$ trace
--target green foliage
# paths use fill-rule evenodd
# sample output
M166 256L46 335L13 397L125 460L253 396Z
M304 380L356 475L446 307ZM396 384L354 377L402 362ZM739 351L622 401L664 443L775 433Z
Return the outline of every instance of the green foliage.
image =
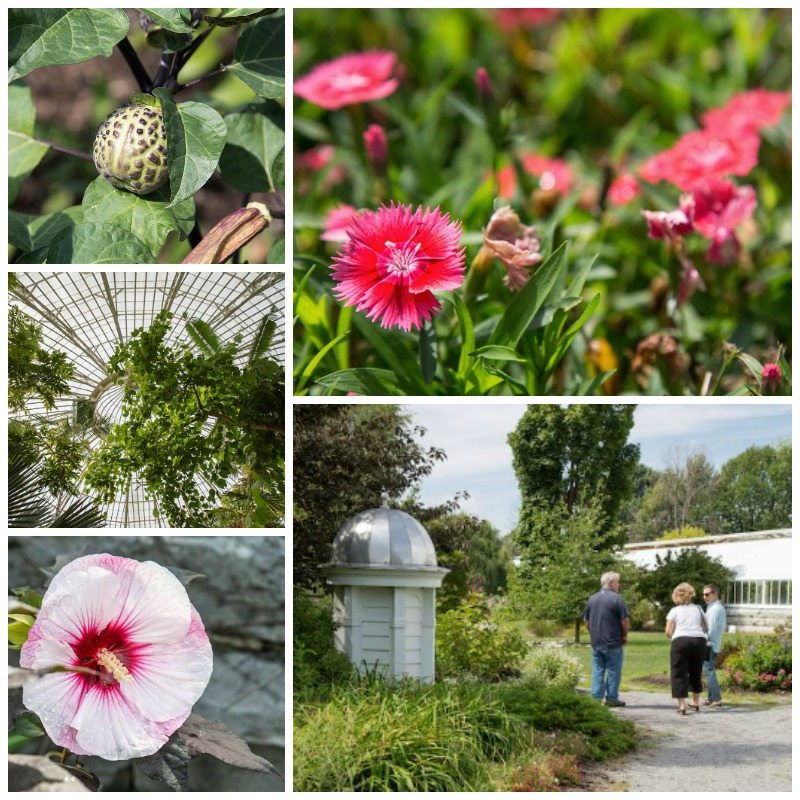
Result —
M55 502L40 478L37 464L31 463L19 455L12 455L9 464L8 489L8 527L13 528L38 528L42 527L61 528L105 527L105 516L97 505L95 498L83 497L72 499L59 498L59 502Z
M455 678L467 675L490 681L502 680L518 673L528 649L524 639L514 627L493 618L485 597L474 592L458 607L438 615L436 630L436 670L438 678Z
M792 448L790 442L776 446L752 447L727 462L721 470L716 488L718 512L728 530L732 532L744 532L791 527L792 491Z
M579 638L581 616L588 596L598 590L600 575L616 565L613 549L618 539L618 532L606 529L605 516L595 503L570 512L561 500L552 509L526 506L514 535L521 553L518 584L516 590L524 593L533 614L562 623L575 623L576 642Z
M441 684L425 686L410 682L390 686L380 681L367 681L335 689L327 703L319 708L311 706L296 708L294 743L294 791L321 792L348 791L476 791L488 788L488 768L492 761L499 760L520 746L521 734L513 719L485 688L477 684Z
M589 756L595 760L605 760L617 757L633 749L636 745L636 733L632 723L615 716L589 696L575 694L573 690L565 688L542 687L528 681L516 681L497 685L493 691L494 696L500 700L507 711L530 727L540 731L562 734L567 733L578 733L586 744Z
M300 588L295 588L293 602L293 689L296 697L325 685L336 685L354 678L354 669L346 656L336 650L333 644L334 625L330 597L320 593L312 593Z
M530 405L509 437L514 466L522 497L522 517L529 511L529 507L548 508L561 500L569 512L594 500L605 515L604 531L614 527L621 505L632 492L633 472L639 458L639 446L627 442L633 423L634 405L593 405L575 404L565 408L558 405Z
M295 509L293 531L295 585L313 586L322 582L318 566L330 559L330 546L338 529L347 518L358 512L380 505L381 492L385 490L392 497L399 497L430 473L435 463L444 458L444 452L435 448L425 448L418 442L424 431L396 406L297 405L294 410L293 463Z
M174 526L199 526L205 524L219 497L230 488L230 481L247 465L266 483L283 494L283 431L284 393L282 365L264 356L242 367L237 365L240 336L208 353L197 353L188 345L170 345L166 341L172 322L171 312L161 311L147 330L136 329L129 340L116 348L108 367L123 388L122 414L125 421L114 426L89 461L85 479L104 502L111 502L118 493L126 491L134 474L140 475L159 512Z
M74 374L74 368L63 351L43 348L41 344L41 327L17 307L11 304L8 313L8 401L10 411L23 411L27 400L31 398L39 399L47 409L53 408L56 399L69 392L69 382Z
M545 644L537 644L532 649L526 660L524 670L526 681L544 687L550 687L566 689L573 689L577 686L580 676L581 667L579 662L562 647Z
M656 568L643 574L638 581L637 590L640 594L656 603L658 607L658 621L662 626L665 622L668 611L674 604L671 597L674 588L681 582L689 582L695 588L695 600L699 601L702 596L702 586L711 583L724 587L734 576L734 572L724 566L720 560L710 557L703 551L696 548L685 548L675 555L671 549L664 558L656 554Z
M477 590L493 596L505 588L510 559L496 529L487 521L465 513L456 513L435 517L425 523L435 547L439 564L451 570L445 577L441 590L437 594L439 608L450 609L465 599L469 591Z
M223 16L202 15L202 9L146 9L144 46L162 51L153 74L135 49L143 39L122 9L86 9L12 9L9 16L9 200L14 203L21 185L38 166L45 179L36 185L47 187L48 196L29 192L23 212L10 211L9 240L16 263L154 263L184 258L190 245L177 243L190 237L192 248L202 240L195 215L194 195L206 186L215 171L242 192L274 191L274 210L278 211L285 186L284 73L284 9L259 9L245 15L228 8ZM113 99L88 69L77 77L96 85L98 105L82 118L87 129L74 132L56 124L53 132L44 130L51 122L37 120L34 99L23 77L41 67L79 63L111 54L116 48L132 70L128 97L161 104L166 128L170 185L148 197L139 197L97 178L92 166L62 160L64 156L83 158L86 141L96 132L89 128L113 109ZM201 94L189 100L173 101L173 96L224 71L231 74L218 94ZM266 235L268 246L274 246L281 232L276 227ZM227 29L222 42L215 42L214 28ZM29 214L31 201L38 210L52 213ZM195 56L200 43L214 41ZM263 260L263 244L259 242L258 256ZM203 210L220 204L200 203ZM212 185L207 194L220 191ZM46 154L54 156L40 165ZM98 59L97 76L103 70Z
M661 540L670 540L690 538L699 538L707 535L706 531L701 528L689 525L680 528L667 531L661 536Z
M779 627L771 634L761 636L754 641L744 643L727 653L724 660L724 668L731 686L759 691L773 691L777 690L792 691L792 632L790 628Z

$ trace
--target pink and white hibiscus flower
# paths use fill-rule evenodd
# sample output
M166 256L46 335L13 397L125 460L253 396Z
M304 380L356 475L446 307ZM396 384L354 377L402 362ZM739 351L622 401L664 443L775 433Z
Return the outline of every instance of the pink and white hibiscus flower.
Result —
M70 562L54 577L43 599L42 607L21 651L20 666L31 669L45 669L58 666L83 670L48 673L24 686L23 704L38 715L50 739L77 754L96 755L112 761L154 754L186 719L208 683L212 670L212 650L201 620L179 579L159 564L102 554L85 556Z

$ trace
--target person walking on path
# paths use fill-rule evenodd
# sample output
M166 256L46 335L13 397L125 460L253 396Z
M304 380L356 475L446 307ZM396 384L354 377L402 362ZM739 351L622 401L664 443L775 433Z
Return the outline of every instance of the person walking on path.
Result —
M671 639L670 661L671 667L671 683L672 697L678 700L678 714L686 715L687 710L687 701L691 687L694 703L688 705L693 711L699 711L702 689L702 672L707 646L707 624L702 609L691 601L696 593L690 583L682 582L673 590L672 599L676 605L668 612L665 630L666 636Z
M704 704L713 708L718 708L722 706L721 689L716 673L716 661L721 649L722 636L726 628L726 611L719 598L720 591L718 586L709 583L703 589L703 597L706 603L706 617L708 629L708 646L707 657L703 664L703 670L706 676L708 691L708 696Z
M601 577L601 590L590 597L583 612L583 618L590 632L592 651L592 677L591 694L593 698L605 702L607 706L624 707L625 703L618 697L623 661L623 647L626 643L629 626L629 613L624 600L619 596L620 576L615 572L606 572Z

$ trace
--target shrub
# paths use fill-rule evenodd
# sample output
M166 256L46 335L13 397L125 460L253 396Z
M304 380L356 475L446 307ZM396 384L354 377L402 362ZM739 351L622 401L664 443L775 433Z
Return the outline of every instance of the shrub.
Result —
M346 657L333 647L333 634L335 626L332 617L330 597L320 594L312 594L303 590L295 590L293 612L294 617L293 642L293 680L295 693L299 693L319 687L325 684L344 682L353 675L354 669Z
M545 755L538 763L524 765L516 768L512 774L512 784L514 792L540 792L565 791L571 786L576 786L580 784L582 777L577 758L573 755L557 753Z
M364 680L345 687L336 687L324 707L303 707L295 715L294 755L294 787L296 791L321 792L348 791L476 791L488 788L488 767L492 761L504 759L523 744L519 727L499 700L492 698L485 687L475 684L440 684L428 687L410 681L392 685L376 680Z
M704 537L708 534L701 528L694 526L687 525L677 529L665 531L660 538L662 540L669 540Z
M491 681L496 681L519 674L520 666L528 648L521 634L514 628L493 618L485 597L478 593L473 593L457 608L438 615L436 634L436 668L438 678L455 678L466 674Z
M729 684L744 689L759 691L772 691L777 690L792 691L792 637L790 629L780 627L772 634L762 636L748 644L743 644L727 654L724 660L724 666Z
M596 760L604 760L622 755L635 747L636 742L634 725L628 721L620 719L595 700L568 689L547 687L543 688L529 681L516 681L494 686L494 695L500 699L508 711L538 731L580 734L587 746L587 755Z
M578 660L556 645L540 645L534 647L526 663L526 677L543 686L549 686L559 688L574 689L580 677L580 664Z

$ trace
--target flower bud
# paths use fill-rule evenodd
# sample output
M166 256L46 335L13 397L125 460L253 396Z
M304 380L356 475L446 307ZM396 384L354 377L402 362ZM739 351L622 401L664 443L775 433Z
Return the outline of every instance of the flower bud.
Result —
M379 124L371 124L364 133L364 141L367 154L369 159L376 171L381 172L385 169L388 158L388 144L385 130Z
M494 94L493 86L487 70L483 66L476 69L475 78L475 82L478 94L481 98L485 100L493 98Z

